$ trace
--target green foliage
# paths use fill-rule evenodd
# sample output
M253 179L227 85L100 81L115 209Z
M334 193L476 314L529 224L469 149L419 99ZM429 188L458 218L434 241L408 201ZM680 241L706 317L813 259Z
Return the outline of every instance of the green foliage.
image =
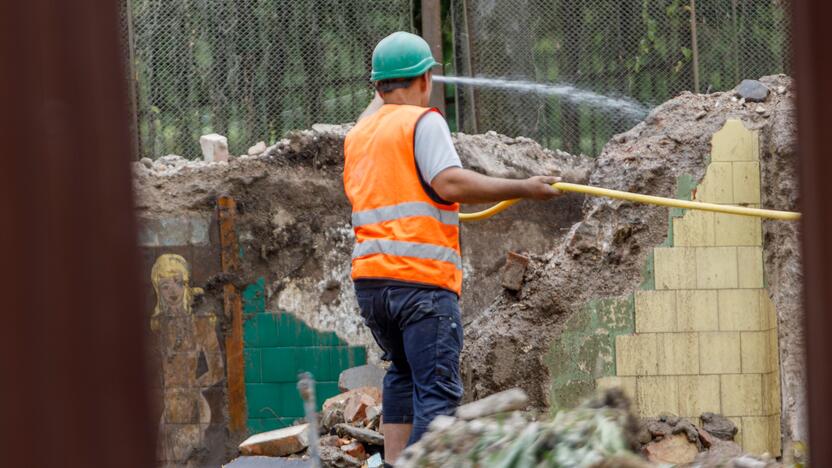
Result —
M788 63L789 37L787 15L782 2L767 0L696 0L698 63L694 63L690 0L508 0L497 2L482 0L466 0L468 7L468 33L473 39L472 70L461 70L473 74L572 84L604 94L627 96L648 105L656 105L686 90L693 90L693 67L699 68L701 91L729 90L742 79L789 71ZM478 129L491 129L513 136L529 136L548 146L592 155L597 154L612 135L628 129L636 123L610 112L571 103L558 97L527 95L504 91L479 89L476 96ZM461 116L462 130L471 131L474 118L469 106L458 106L469 113ZM460 7L456 27L465 30ZM457 46L457 53L465 53L467 49Z
M368 80L371 52L378 39L396 30L409 30L420 23L419 1L323 0L287 2L282 0L131 0L133 55L132 73L135 83L142 154L152 156L174 153L192 157L199 155L198 135L212 131L228 135L232 153L240 154L258 139L273 142L288 130L308 127L316 122L350 122L361 112L373 93ZM768 0L697 0L698 63L694 63L690 20L692 12L687 0L442 0L444 59L446 73L508 77L535 81L571 83L604 94L627 96L649 105L660 103L684 90L693 89L693 67L699 68L702 91L730 89L742 79L789 71L788 15L783 2ZM529 136L550 147L596 155L612 135L630 128L635 121L555 97L446 86L447 96L456 103L446 109L453 128L462 131L493 130L513 136Z

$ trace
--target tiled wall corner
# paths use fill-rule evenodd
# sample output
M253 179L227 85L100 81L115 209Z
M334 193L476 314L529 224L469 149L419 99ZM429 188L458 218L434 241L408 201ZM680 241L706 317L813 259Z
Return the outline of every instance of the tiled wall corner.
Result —
M780 454L780 418L781 404L776 312L764 286L762 225L760 219L687 210L681 217L671 217L673 233L671 241L652 250L652 268L645 269L647 276L641 290L635 293L635 334L615 337L616 376L597 380L599 387L619 384L634 396L641 416L656 416L662 412L673 412L683 417L696 418L704 412L722 413L736 423L740 431L736 439L746 450L755 453ZM693 199L710 203L760 205L759 135L746 129L740 121L729 119L723 128L713 136L711 162L702 181L693 193Z

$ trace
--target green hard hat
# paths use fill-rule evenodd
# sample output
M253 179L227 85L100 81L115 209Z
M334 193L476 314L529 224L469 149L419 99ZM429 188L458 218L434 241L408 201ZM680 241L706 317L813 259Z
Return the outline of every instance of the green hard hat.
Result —
M437 64L433 57L428 43L417 35L406 32L400 31L392 34L381 40L373 51L371 81L377 81L420 76Z

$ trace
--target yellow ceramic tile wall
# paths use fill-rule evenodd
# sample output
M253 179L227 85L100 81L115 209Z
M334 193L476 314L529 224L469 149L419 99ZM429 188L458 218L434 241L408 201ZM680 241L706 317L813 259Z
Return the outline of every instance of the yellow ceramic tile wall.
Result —
M687 210L683 217L673 219L672 246L654 248L655 291L637 291L635 302L636 334L616 337L616 377L605 377L597 381L599 389L619 385L632 396L641 415L656 416L662 412L670 412L686 418L697 418L704 412L717 412L729 417L741 428L737 440L747 451L780 454L780 417L781 403L776 310L764 287L762 226L760 219ZM758 206L760 202L759 138L756 132L747 130L740 121L731 119L712 137L711 162L693 198L700 201Z

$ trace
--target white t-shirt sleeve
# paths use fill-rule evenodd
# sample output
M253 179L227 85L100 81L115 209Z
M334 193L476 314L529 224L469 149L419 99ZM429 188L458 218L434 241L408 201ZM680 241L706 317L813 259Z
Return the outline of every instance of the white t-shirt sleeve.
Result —
M453 145L449 128L444 118L437 112L429 112L418 121L416 128L414 146L415 158L422 177L428 184L442 171L451 167L462 167L461 161Z

